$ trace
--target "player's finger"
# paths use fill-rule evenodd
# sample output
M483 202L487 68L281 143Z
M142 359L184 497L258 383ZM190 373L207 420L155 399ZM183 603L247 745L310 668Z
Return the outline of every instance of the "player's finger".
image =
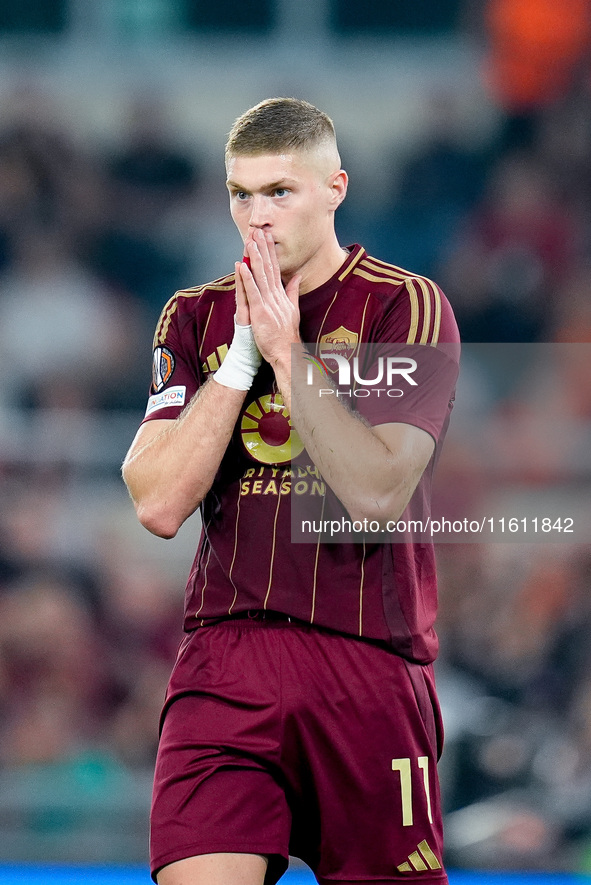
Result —
M236 308L236 323L239 325L250 325L250 314L243 281L241 276L240 269L242 262L235 262L235 278L236 286L235 290Z
M263 289L268 290L268 281L265 272L264 264L257 239L257 232L255 232L253 239L246 244L247 254L250 260L250 272L255 283L257 285L262 297L263 293ZM247 293L250 291L247 287Z
M255 279L251 268L244 262L239 262L239 273L249 313L250 321L252 325L252 309L264 304L259 286ZM251 261L253 260L251 255Z
M256 245L260 255L266 283L269 287L270 292L276 284L276 279L275 268L273 262L273 255L268 241L272 242L271 243L274 252L274 244L271 235L261 230L256 230L254 236Z
M269 255L270 266L274 282L277 287L282 287L281 273L277 256L274 238L270 232L265 232L265 238Z
M244 241L243 246L243 260L248 257L248 263L250 262L250 258L248 252L248 247L252 240L252 232L247 235Z
M255 233L255 240L259 250L267 276L269 276L268 272L272 266L268 242L269 242L269 233L262 230L257 230Z

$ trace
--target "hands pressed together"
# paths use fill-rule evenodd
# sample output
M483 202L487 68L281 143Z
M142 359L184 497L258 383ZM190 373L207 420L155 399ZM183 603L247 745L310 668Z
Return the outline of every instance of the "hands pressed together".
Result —
M244 253L250 261L250 269L244 261L235 263L236 279L236 325L251 325L256 343L263 357L273 365L282 360L289 360L291 345L300 340L299 329L300 316L298 299L301 276L296 274L284 288L272 234L256 228L247 238L244 245Z
M273 366L278 382L279 376L289 375L291 361L291 345L300 341L299 328L300 316L298 299L301 276L296 274L284 288L274 241L271 234L257 228L247 238L244 245L245 260L235 263L236 297L235 329L233 341L221 366L214 375L215 380L224 386L242 390L249 390L263 358Z

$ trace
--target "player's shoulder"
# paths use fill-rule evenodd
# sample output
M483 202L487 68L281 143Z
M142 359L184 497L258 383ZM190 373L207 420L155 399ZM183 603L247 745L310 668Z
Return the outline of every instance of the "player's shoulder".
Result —
M177 290L166 303L161 312L155 333L155 341L160 340L165 333L174 317L187 313L194 314L199 307L210 303L228 294L234 304L235 274L232 273L203 284Z
M424 287L441 292L440 288L434 281L423 275L377 258L366 253L359 260L352 273L371 283L374 291L381 291L392 296L395 291L403 288Z
M167 304L177 303L177 305L187 305L191 302L197 302L201 300L209 300L227 292L234 292L235 286L235 275L232 271L232 273L209 282L192 287L177 290Z
M413 343L435 343L439 341L456 341L459 337L451 305L439 285L428 277L386 261L365 254L351 272L366 282L372 293L381 303L384 313L395 313L404 319L404 324L408 327L407 341Z

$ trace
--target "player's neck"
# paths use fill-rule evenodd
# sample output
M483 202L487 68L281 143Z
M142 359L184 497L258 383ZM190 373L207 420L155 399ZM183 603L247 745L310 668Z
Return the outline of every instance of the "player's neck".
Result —
M333 277L346 260L348 256L348 251L341 247L335 236L323 249L319 250L299 272L302 276L302 281L300 285L300 296L317 289Z

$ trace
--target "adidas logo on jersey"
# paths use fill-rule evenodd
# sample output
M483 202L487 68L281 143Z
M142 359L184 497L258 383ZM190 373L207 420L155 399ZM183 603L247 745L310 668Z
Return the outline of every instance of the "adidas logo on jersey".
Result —
M399 865L397 869L400 873L411 872L419 872L442 869L441 864L436 856L429 846L425 839L417 846L417 850L410 854L407 860Z
M222 362L227 354L229 348L227 344L224 344L219 347L211 354L207 358L202 364L201 368L205 374L216 371L220 368Z

